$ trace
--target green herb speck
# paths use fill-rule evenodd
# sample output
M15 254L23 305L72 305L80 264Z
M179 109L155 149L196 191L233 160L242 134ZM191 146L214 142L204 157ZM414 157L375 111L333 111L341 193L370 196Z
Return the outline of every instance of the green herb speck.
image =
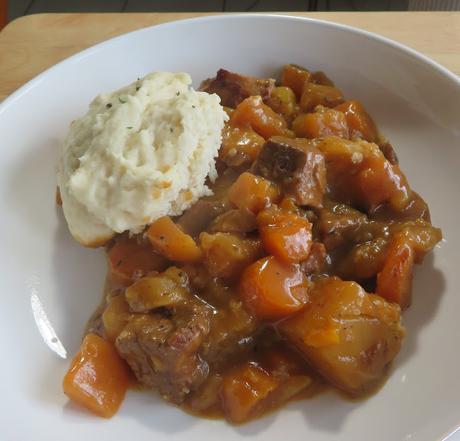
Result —
M177 93L176 91L176 96L179 96L180 94L179 90Z
M196 108L196 106L194 105L192 105L192 108Z
M133 126L128 126L127 129L133 129Z
M107 109L109 109L113 106L112 105L111 103L107 103L106 106Z
M127 102L127 100L126 100L121 97L117 98L119 99L119 102L123 104Z

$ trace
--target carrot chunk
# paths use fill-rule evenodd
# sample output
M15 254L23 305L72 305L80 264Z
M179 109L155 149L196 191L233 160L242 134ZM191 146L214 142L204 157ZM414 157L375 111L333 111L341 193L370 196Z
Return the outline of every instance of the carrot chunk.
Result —
M402 309L407 308L411 303L411 297L412 279L414 259L414 253L413 249L403 236L396 236L390 245L382 271L377 274L376 293L387 300L391 302L399 304Z
M344 138L349 138L349 130L346 118L342 112L332 109L320 108L320 110L314 113L300 114L293 122L293 129L297 137L316 138L335 135Z
M147 236L153 247L156 251L164 256L168 259L173 261L189 263L194 262L200 259L201 255L200 249L191 236L183 232L167 215L160 218L151 224L147 232Z
M125 363L111 344L95 334L89 334L84 338L79 352L74 359L63 381L63 388L65 393L69 398L97 415L108 418L112 417L118 410L124 398L129 382L129 372Z
M292 136L292 132L288 130L286 121L282 116L273 111L270 107L263 103L261 96L251 96L242 101L237 107L231 117L230 124L236 127L250 127L261 136L266 139L276 135Z
M124 286L128 286L135 281L135 279L143 276L149 272L162 270L165 265L165 259L155 253L150 244L139 244L136 240L121 236L107 252L110 278L114 282Z
M230 202L240 209L246 209L256 214L264 208L269 206L279 199L280 193L278 186L263 178L244 171L232 185L229 190L228 195Z
M279 385L278 381L263 369L254 363L248 362L237 370L227 375L223 380L222 387L220 393L221 402L227 418L232 422L236 423L240 423L245 421L256 414L259 406Z
M293 264L286 264L282 263L272 256L268 256L255 262L245 269L241 279L240 288L240 295L247 309L259 318L263 320L277 320L289 315L301 309L308 302L308 282L298 266Z
M287 263L297 263L306 259L309 254L312 242L312 226L309 221L291 212L284 212L278 209L270 209L270 208L259 213L257 219L259 226L259 230L263 245L267 252Z
M298 99L300 99L302 92L303 87L306 82L310 81L311 77L311 73L306 69L292 64L284 65L281 76L281 84L292 89L296 95Z
M343 96L341 91L336 87L310 83L305 83L303 88L300 102L300 106L304 111L308 112L314 109L316 106L321 105L327 107L334 107L343 102Z
M361 138L371 142L375 142L377 138L377 129L373 120L359 101L351 100L338 105L335 109L344 113L347 122L350 129L351 138Z

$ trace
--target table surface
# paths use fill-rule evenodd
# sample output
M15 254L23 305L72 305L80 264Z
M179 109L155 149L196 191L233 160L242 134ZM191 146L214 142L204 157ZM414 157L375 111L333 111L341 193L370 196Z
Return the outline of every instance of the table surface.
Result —
M90 46L114 36L140 28L175 20L205 15L201 13L121 13L110 14L89 13L66 13L62 14L39 14L22 17L12 22L0 32L0 101L39 73L63 59ZM398 41L411 47L430 57L460 76L460 12L342 12L308 13L300 12L287 14L316 18L346 24L374 32Z

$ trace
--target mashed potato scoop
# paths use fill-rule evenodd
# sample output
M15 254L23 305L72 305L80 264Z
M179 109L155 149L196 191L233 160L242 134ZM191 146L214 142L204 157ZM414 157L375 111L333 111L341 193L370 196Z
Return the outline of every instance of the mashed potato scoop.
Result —
M155 72L113 93L99 95L92 102L87 113L73 122L61 149L58 167L58 184L62 198L64 214L71 233L77 241L86 246L101 246L116 233L127 231L138 233L159 217L166 215L179 215L201 197L211 193L205 182L208 175L212 182L216 178L215 161L221 141L221 132L227 117L217 95L197 91L192 88L190 75L183 73Z

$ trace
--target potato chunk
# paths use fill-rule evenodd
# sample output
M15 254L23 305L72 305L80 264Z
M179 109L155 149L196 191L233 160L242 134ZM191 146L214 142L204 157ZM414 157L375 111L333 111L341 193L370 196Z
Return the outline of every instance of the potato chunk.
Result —
M337 278L329 278L318 282L310 293L310 303L299 313L285 320L278 325L279 330L303 355L307 360L322 375L335 386L353 395L361 394L376 384L384 374L388 365L395 357L400 349L404 331L400 323L400 306L388 303L375 294L368 294L355 282L342 281Z

